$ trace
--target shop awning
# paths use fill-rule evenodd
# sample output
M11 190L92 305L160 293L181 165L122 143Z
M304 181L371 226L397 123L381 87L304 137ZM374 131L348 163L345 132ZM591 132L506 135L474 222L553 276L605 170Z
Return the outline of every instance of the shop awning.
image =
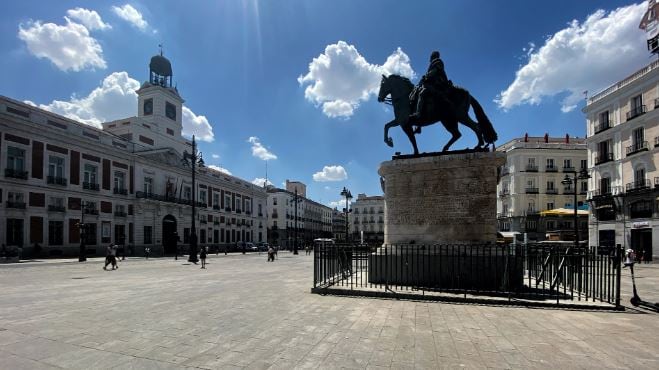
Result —
M541 216L567 216L574 215L574 209L558 208L555 209L542 211L540 212ZM589 211L585 210L577 210L577 214L580 215L589 215Z
M520 232L512 231L501 231L497 233L501 236L499 237L508 238L513 238L517 235L521 234Z

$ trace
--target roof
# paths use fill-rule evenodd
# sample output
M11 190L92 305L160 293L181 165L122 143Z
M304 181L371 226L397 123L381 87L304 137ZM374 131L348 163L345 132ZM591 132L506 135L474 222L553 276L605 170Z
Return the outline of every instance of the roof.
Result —
M162 76L172 76L172 70L170 61L162 55L154 55L151 59L149 66L150 70L155 73Z

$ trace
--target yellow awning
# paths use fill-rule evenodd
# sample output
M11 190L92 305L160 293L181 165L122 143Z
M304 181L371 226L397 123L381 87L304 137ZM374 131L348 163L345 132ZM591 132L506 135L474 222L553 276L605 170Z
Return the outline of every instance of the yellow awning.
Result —
M541 216L567 216L574 215L574 209L558 208L555 209L543 211L540 212ZM589 215L589 211L585 210L577 210L577 214L580 215Z

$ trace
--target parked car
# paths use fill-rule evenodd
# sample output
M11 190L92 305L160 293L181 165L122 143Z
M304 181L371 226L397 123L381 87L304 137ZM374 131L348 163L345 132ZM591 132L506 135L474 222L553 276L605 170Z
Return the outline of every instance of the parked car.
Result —
M246 251L258 251L258 249L253 243L249 242L247 243L246 244Z
M266 252L269 248L269 244L265 242L261 242L257 243L257 249L260 251Z

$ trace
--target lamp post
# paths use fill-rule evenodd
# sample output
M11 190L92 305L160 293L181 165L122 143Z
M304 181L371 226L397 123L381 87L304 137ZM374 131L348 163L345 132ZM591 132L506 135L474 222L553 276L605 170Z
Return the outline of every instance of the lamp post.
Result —
M86 261L86 250L85 237L86 237L85 233L86 225L84 224L85 204L81 199L81 219L79 223L78 223L80 238L79 261L82 262Z
M298 229L298 214L297 210L298 206L298 195L297 188L296 186L294 193L294 208L295 206L294 215L294 220L295 218L294 227L294 239L293 254L296 255L298 254L298 235L297 237Z
M343 189L340 194L340 195L345 197L346 201L345 214L345 229L346 227L345 236L346 242L350 241L349 240L349 218L348 216L350 212L349 205L349 200L353 198L352 197L351 192L345 187L343 187Z
M191 229L189 253L189 257L188 261L196 264L198 262L197 255L197 239L195 223L196 201L196 166L204 167L204 163L201 152L197 151L195 137L193 134L192 141L192 153L184 152L182 161L184 165L188 165L191 167L192 185L192 214Z
M590 176L587 172L585 168L582 168L580 172L575 171L571 172L574 175L572 180L567 173L561 183L566 186L570 186L574 182L574 195L573 199L574 213L573 212L574 220L575 245L578 249L579 243L578 216L577 199L577 190L578 180L584 180L590 178Z

